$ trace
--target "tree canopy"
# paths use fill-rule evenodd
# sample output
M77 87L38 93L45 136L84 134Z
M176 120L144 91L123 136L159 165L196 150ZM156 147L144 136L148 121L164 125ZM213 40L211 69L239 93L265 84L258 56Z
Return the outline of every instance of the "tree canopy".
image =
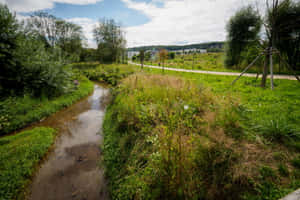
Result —
M258 12L254 10L252 6L245 7L240 10L232 17L227 25L227 32L228 34L227 39L226 58L225 62L226 66L231 66L238 65L241 61L241 54L244 49L248 46L254 43L258 38L258 34L261 28L262 22Z
M117 62L125 51L126 42L125 37L124 31L123 31L121 26L117 24L115 20L111 19L104 19L100 20L97 26L94 30L94 37L97 43L98 49L97 47L99 60L101 62Z

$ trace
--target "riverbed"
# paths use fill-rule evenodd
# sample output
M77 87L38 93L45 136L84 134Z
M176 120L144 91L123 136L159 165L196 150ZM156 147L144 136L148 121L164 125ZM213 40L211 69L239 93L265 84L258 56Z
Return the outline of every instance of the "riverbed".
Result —
M97 200L102 200L109 199L103 170L100 166L101 154L100 145L102 141L102 125L106 107L109 97L109 88L95 84L93 94L68 108L57 113L32 126L43 126L55 128L58 132L57 138L53 148L43 162L33 178L32 182L28 189L28 194L26 199L35 200Z

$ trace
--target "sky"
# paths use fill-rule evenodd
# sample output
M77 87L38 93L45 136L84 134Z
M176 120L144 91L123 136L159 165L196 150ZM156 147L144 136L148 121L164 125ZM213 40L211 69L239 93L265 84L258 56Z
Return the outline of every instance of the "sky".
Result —
M95 48L96 44L94 40L92 31L101 18L112 18L122 25L126 35L127 43L127 47L132 47L148 45L180 45L216 41L224 41L226 38L226 24L232 15L240 8L249 4L253 4L260 8L262 0L167 0L0 0L0 2L5 4L21 18L35 11L45 11L58 17L77 24L81 25L89 47Z

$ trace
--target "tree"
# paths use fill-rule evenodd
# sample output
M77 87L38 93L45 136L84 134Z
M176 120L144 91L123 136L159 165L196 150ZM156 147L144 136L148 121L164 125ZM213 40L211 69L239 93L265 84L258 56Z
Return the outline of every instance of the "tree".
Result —
M165 61L168 57L168 51L166 49L162 49L159 51L159 55L160 63L162 63L162 69L164 73L164 65Z
M249 6L240 10L231 18L226 27L228 35L227 38L225 66L230 67L240 64L242 51L249 45L257 41L259 37L258 34L261 28L262 22L258 12L253 9L253 7Z
M170 59L175 59L175 52L170 52L168 56Z
M272 25L274 45L281 53L282 55L293 70L300 70L300 28L300 2L296 3L291 1L281 1L281 3L275 1L275 5L271 7L269 5L268 19L267 17L268 24ZM269 33L269 37L271 36Z
M261 52L253 62L245 69L241 75L255 63L258 59L258 58L264 54L264 61L263 74L261 86L265 88L268 71L268 64L270 64L271 83L271 87L273 90L273 54L275 53L279 54L280 60L285 62L287 67L296 69L296 66L299 61L300 35L300 3L295 3L290 0L266 0L267 10L264 22L265 33L266 37L259 37L258 32L255 34L245 34L242 40L235 40L237 41L241 41L241 44L237 43L237 47L230 44L235 44L232 38L239 38L238 34L240 33L239 26L245 26L242 24L247 24L247 19L239 17L240 10L231 20L228 25L228 41L227 60L231 61L237 59L231 59L232 57L241 55L241 54L249 44L256 42ZM233 22L237 19L240 19L240 25L235 26ZM257 27L261 27L261 23L256 23ZM300 80L297 75L295 75L299 82ZM290 66L294 64L294 68ZM274 51L274 49L279 51Z
M16 50L18 46L18 36L19 38L18 29L18 24L14 15L10 13L9 9L4 5L0 4L0 61L0 93L5 93L4 89L6 90L12 88L18 88L18 83L21 78L17 74L20 70L17 65L17 61L15 57Z
M45 42L46 46L54 48L55 47L60 47L63 51L65 58L73 62L75 61L79 61L80 53L81 53L83 36L82 29L81 27L77 25L67 21L59 19L54 16L44 12L36 12L28 19L23 23L25 24L24 28L24 32L32 37L33 36Z
M90 48L82 48L80 55L80 62L88 62L97 61L96 56L96 49Z
M146 61L150 61L152 56L151 52L149 51L148 50L145 54L145 59Z
M125 51L126 41L124 36L124 32L121 27L121 26L116 23L113 19L108 20L106 19L102 19L104 20L100 20L97 26L94 30L94 36L98 46L98 54L100 62L117 62L120 57L121 56L123 51Z
M143 68L145 56L145 51L144 50L140 50L139 54L141 65L142 70Z

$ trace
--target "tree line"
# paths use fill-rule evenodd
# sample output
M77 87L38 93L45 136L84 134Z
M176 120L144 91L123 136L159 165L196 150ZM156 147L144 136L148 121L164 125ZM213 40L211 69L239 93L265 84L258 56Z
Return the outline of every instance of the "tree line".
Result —
M114 20L100 20L94 31L94 34L98 49L85 48L85 39L83 35L82 27L44 12L36 12L21 21L17 19L15 14L11 12L6 5L0 4L0 87L0 97L15 95L29 94L35 96L56 96L68 91L72 84L72 71L66 67L67 63L92 61L109 62L121 61L125 56L125 48L126 42L123 30Z

